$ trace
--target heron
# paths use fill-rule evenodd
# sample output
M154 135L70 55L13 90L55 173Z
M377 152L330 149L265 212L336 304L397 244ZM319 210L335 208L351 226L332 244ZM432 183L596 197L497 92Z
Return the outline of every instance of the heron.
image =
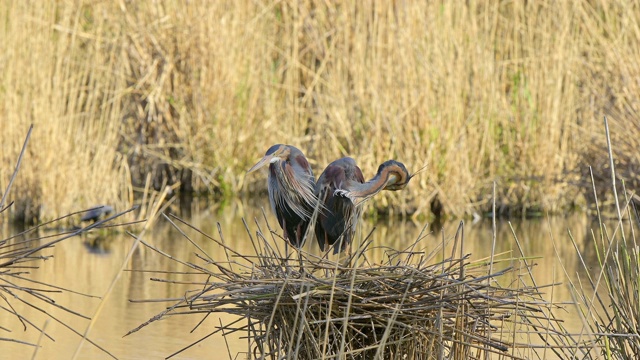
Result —
M277 217L278 222L284 233L283 237L296 247L300 248L304 242L304 238L317 202L317 198L314 193L315 185L315 179L310 165L302 151L291 145L277 144L270 147L261 160L248 170L248 174L255 171L269 163L268 184L268 190L271 207Z
M380 165L375 176L365 183L361 170L354 159L349 157L345 157L334 161L328 165L318 179L315 189L316 195L323 206L323 210L319 213L315 228L316 238L322 251L326 245L332 246L342 237L341 243L334 247L334 254L341 252L351 243L361 212L361 204L383 190L395 191L404 189L412 178L403 163L393 160L386 161Z

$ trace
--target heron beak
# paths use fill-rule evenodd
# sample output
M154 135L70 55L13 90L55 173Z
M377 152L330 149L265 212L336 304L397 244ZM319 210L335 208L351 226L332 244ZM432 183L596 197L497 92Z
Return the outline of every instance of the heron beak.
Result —
M273 155L265 155L262 159L247 171L247 173L250 173L259 169L267 164L269 164L273 159L274 158Z

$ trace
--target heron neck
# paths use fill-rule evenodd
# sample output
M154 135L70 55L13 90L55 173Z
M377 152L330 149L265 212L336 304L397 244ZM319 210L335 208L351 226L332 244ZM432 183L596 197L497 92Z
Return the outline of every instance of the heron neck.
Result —
M357 183L353 182L349 185L349 189L347 189L353 197L363 198L367 198L372 196L376 194L385 188L391 180L392 176L397 178L397 173L389 167L385 167L379 171L373 178L368 181L364 183Z

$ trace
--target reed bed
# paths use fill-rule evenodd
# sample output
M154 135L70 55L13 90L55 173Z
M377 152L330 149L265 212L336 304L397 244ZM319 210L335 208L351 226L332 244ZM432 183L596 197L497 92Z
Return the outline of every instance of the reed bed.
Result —
M273 232L263 232L258 223L255 235L246 227L255 253L242 254L227 246L221 231L219 241L204 233L227 255L216 261L187 234L189 225L176 217L168 218L195 247L199 264L176 259L141 240L144 245L184 265L197 275L185 280L177 280L171 276L152 279L158 281L182 282L194 285L194 290L177 299L144 299L135 301L169 302L167 309L131 331L127 335L169 316L203 317L196 327L205 326L205 319L216 313L234 314L238 319L214 327L210 334L168 357L173 357L214 334L221 336L240 336L248 340L245 357L259 359L424 359L547 358L554 355L560 359L587 352L566 332L554 312L564 304L557 304L544 293L556 284L536 284L531 272L534 262L523 255L514 258L502 253L475 262L464 251L464 226L462 222L455 236L427 250L423 234L410 247L400 250L384 248L384 261L371 261L372 244L365 238L344 258L335 260L303 250L289 252Z
M273 143L290 143L304 150L317 174L331 161L348 154L357 159L365 174L373 174L379 163L393 157L414 170L429 166L405 197L387 193L374 201L376 211L431 216L431 204L441 205L443 214L462 216L489 211L493 182L497 181L498 213L527 213L556 212L586 206L589 184L579 181L588 158L604 159L592 141L600 114L614 113L619 136L629 140L630 169L619 173L635 176L635 144L640 129L627 124L637 118L640 68L635 60L640 50L640 10L633 0L562 2L409 2L405 1L336 3L318 0L188 2L165 0L156 2L1 2L0 7L0 112L3 116L0 138L4 155L13 160L20 147L15 145L16 135L35 121L39 150L22 174L15 211L29 218L52 219L80 204L84 208L107 202L123 209L134 203L136 190L148 188L161 192L166 185L186 193L206 193L228 198L242 192L252 193L264 190L264 181L258 177L244 178L245 171ZM8 177L0 167L0 183Z

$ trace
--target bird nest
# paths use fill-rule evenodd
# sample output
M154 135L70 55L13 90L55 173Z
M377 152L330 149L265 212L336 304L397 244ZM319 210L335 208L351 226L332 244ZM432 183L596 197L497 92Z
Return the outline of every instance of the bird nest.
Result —
M203 266L180 261L185 265L207 276L208 280L175 304L129 333L134 332L156 320L171 315L225 313L237 315L237 319L222 325L210 334L221 333L225 336L239 332L249 340L248 357L262 359L412 359L451 358L459 359L484 358L498 354L500 358L542 358L539 349L548 348L562 358L574 345L552 312L558 305L544 299L540 287L526 284L531 266L524 257L471 261L469 255L453 256L462 253L462 225L450 245L444 241L429 253L419 249L424 240L420 239L403 251L385 249L385 261L378 263L368 260L373 249L371 240L363 239L350 256L337 261L301 250L281 251L282 243L268 239L259 231L251 239L255 253L251 255L241 254L219 240L209 237L223 248L226 255L225 261L216 261L204 254L197 257L205 261ZM491 271L503 263L512 265ZM445 247L450 256L443 255Z

